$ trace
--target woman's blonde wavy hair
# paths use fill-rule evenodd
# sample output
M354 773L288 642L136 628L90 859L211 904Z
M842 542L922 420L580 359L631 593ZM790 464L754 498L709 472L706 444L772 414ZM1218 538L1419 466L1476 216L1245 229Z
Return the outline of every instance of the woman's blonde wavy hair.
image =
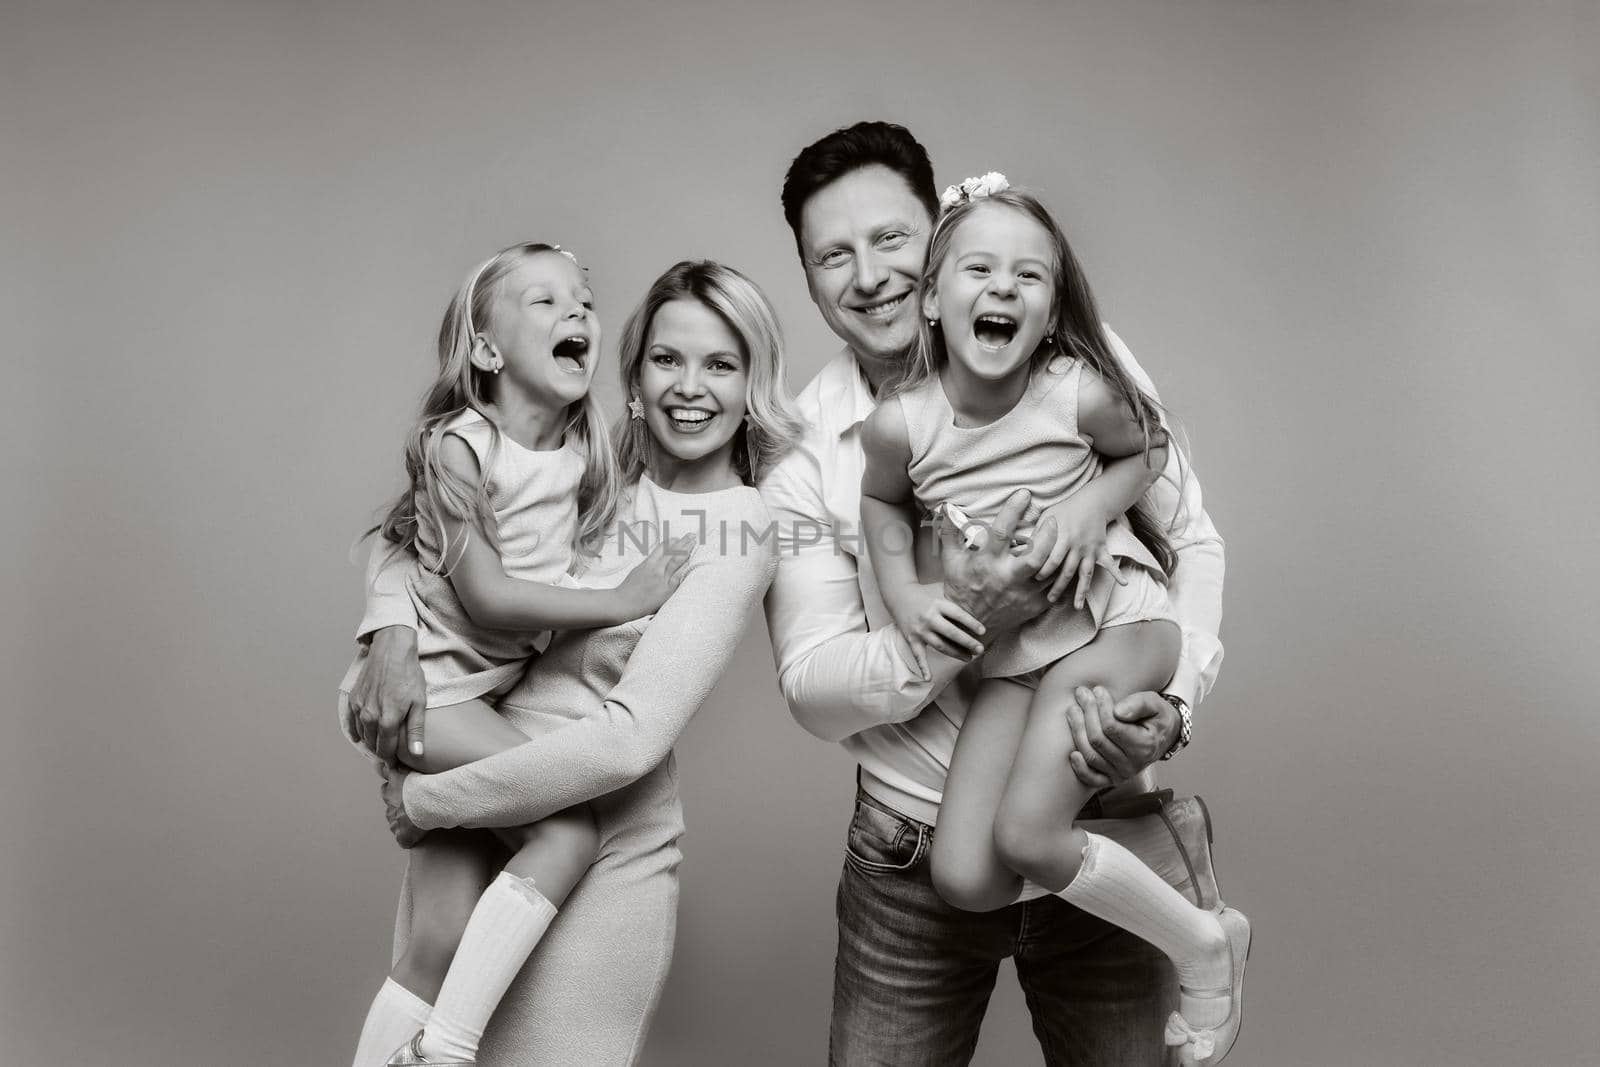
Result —
M383 520L364 534L378 533L398 551L415 551L426 566L448 572L444 518L464 522L478 531L498 550L499 541L488 491L489 475L504 441L486 409L495 376L473 366L471 356L476 338L491 324L494 300L503 279L529 258L544 253L569 254L554 245L529 242L506 247L478 265L457 291L444 314L438 337L439 374L425 395L419 417L406 438L404 462L409 485L392 504ZM564 430L566 440L581 452L586 466L578 488L578 544L598 539L611 524L617 506L620 484L615 456L607 445L605 418L592 391L582 401L569 405ZM441 428L468 409L481 414L490 427L491 444L476 483L456 475L440 460ZM429 546L437 546L441 558L433 560L422 558Z
M653 319L662 306L676 299L694 300L718 315L741 340L748 371L745 421L736 432L732 461L745 484L755 486L797 440L804 426L788 391L781 333L775 312L758 286L737 270L712 261L680 261L657 278L624 326L620 346L622 383L629 396L637 386ZM643 421L624 417L614 428L613 439L623 483L628 484L654 469L657 445Z

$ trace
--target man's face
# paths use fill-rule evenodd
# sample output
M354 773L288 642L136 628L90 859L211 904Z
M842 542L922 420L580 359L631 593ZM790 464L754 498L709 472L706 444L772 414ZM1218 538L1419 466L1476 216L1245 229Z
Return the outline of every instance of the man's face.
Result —
M812 195L801 210L799 243L810 295L833 332L860 357L881 362L898 361L915 339L919 307L914 295L923 265L932 220L903 178L888 167L874 164L848 173Z

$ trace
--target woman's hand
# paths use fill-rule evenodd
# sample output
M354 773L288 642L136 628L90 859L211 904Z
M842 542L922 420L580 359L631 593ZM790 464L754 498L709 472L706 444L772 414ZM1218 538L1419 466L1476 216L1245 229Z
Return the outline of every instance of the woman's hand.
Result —
M390 626L376 631L371 637L366 660L349 694L348 707L357 733L350 738L364 745L388 766L399 766L398 748L403 730L409 753L414 757L423 755L426 688L417 655L415 630L404 626Z
M914 584L901 590L888 605L902 635L906 638L923 679L930 678L926 652L930 648L952 658L965 660L984 652L984 646L980 638L985 631L983 624L963 608L943 595L943 583Z
M618 592L633 613L628 619L639 618L656 613L682 581L697 538L691 532L671 542L664 540L633 568L618 586Z
M1127 585L1127 579L1121 575L1117 562L1107 548L1109 524L1099 508L1081 503L1081 493L1043 511L1041 523L1052 520L1056 530L1055 542L1035 577L1040 581L1052 581L1047 595L1052 604L1058 601L1068 585L1076 580L1073 603L1080 611L1085 605L1096 566L1105 567L1120 585Z
M410 850L427 834L412 822L405 810L403 795L404 782L410 771L379 765L379 772L384 779L380 790L384 802L388 824L400 847Z

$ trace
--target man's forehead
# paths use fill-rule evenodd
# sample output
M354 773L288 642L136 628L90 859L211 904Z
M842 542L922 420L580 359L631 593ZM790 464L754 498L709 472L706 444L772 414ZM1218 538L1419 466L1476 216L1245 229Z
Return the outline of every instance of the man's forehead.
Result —
M885 165L875 164L851 171L813 193L801 210L801 235L809 243L847 238L852 235L896 226L915 225L926 226L929 221L926 210L903 177Z

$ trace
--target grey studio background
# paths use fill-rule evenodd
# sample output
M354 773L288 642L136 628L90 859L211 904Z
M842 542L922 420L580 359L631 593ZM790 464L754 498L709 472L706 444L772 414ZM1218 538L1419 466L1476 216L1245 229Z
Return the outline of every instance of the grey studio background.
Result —
M5 743L0 744L0 1063L59 1064L347 1063L366 1004L385 970L401 856L384 828L375 780L336 734L332 704L361 600L349 543L400 482L400 441L430 374L432 337L447 298L467 268L499 245L527 236L575 246L592 270L608 335L602 394L615 404L614 344L625 314L658 272L680 257L719 257L762 283L783 315L798 389L837 348L810 304L776 198L784 168L803 143L862 116L901 120L930 146L941 184L995 167L1043 191L1070 232L1106 310L1188 426L1208 505L1229 546L1224 668L1190 749L1164 779L1212 803L1223 891L1256 921L1247 1024L1234 1064L1584 1063L1600 966L1595 808L1600 314L1600 16L1594 3L737 3L6 3L0 6L0 271L11 409L3 433ZM755 620L730 672L678 747L689 827L677 954L645 1062L815 1064L824 1060L834 936L833 897L853 785L843 752L800 731L778 700L764 627ZM979 1064L1040 1062L1009 967L984 1028Z

